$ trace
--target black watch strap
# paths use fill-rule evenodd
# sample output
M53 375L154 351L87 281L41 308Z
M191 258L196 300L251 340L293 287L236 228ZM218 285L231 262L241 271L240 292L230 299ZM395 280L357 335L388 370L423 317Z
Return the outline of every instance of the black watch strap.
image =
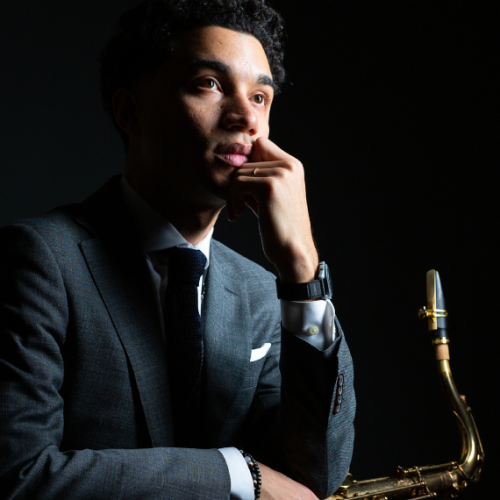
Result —
M282 283L277 277L276 284L278 298L291 301L299 301L321 299L327 300L331 298L332 294L330 275L328 267L325 262L321 262L319 266L317 279L309 282L296 284Z

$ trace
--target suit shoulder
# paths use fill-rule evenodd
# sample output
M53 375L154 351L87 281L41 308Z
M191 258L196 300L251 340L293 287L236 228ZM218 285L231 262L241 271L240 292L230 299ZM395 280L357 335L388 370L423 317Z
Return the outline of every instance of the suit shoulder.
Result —
M45 214L33 217L17 220L0 228L0 238L5 241L6 240L12 243L25 240L26 236L30 235L37 239L41 239L50 247L58 247L66 245L69 241L79 242L88 237L88 233L83 227L76 223L75 218L78 211L79 204L72 204L56 208Z
M275 282L276 276L258 264L243 256L216 240L212 240L212 251L217 253L217 258L224 263L225 272L229 273L234 277L236 275L241 282L245 282L247 290L251 300L253 295L255 298L262 297L276 297L276 287Z
M261 279L265 281L274 281L277 277L258 264L243 256L217 240L212 240L212 248L225 262L227 266L233 267L235 271L242 273L246 277L252 277L252 279Z

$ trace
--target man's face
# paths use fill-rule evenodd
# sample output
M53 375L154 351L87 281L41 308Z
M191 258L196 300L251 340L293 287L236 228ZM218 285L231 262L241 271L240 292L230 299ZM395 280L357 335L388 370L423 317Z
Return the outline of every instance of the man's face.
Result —
M190 30L180 37L168 62L161 66L153 78L147 78L137 86L136 110L140 128L138 140L142 175L146 177L155 192L177 197L210 207L222 206L225 202L234 172L250 158L253 143L260 137L268 137L270 107L274 92L269 64L263 48L259 41L251 35L215 26Z

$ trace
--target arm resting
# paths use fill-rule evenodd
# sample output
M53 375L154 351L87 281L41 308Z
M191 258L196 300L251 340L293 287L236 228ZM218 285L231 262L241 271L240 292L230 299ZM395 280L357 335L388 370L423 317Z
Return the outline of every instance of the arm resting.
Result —
M0 367L0 498L8 500L12 499L48 500L57 498L151 500L164 498L180 500L224 498L229 499L230 479L225 461L220 451L173 448L83 450L61 451L61 444L65 430L64 417L64 401L61 395L65 372L65 364L72 362L62 355L71 314L64 279L52 250L35 228L22 224L0 229Z

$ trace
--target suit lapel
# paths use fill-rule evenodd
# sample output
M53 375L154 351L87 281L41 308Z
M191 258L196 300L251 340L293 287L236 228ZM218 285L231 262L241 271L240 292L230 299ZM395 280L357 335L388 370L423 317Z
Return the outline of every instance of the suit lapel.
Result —
M173 437L165 351L161 336L161 328L152 285L150 281L146 260L121 197L119 181L116 177L83 204L81 214L77 217L78 222L94 232L97 237L81 242L81 249L127 355L133 371L153 446L172 446Z
M206 369L204 373L204 406L210 427L206 430L209 443L216 443L222 429L226 417L238 393L248 369L251 352L251 339L249 333L251 321L246 290L237 281L237 277L228 272L227 265L220 253L216 244L212 244L210 259L210 265L207 281L207 290L202 317L205 334L205 363Z

